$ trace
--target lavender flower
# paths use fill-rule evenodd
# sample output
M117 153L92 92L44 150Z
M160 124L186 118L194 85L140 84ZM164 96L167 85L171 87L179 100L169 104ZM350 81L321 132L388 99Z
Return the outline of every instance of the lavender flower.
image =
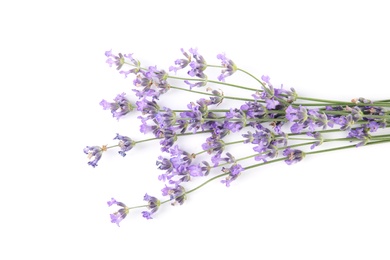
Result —
M111 200L107 202L108 206L111 206L115 204L115 206L118 202L113 198L111 198Z
M253 102L247 102L244 104L240 106L240 110L244 112L248 118L259 119L265 117L267 112L266 109L260 102L255 101Z
M225 117L226 119L224 123L224 128L229 130L233 132L239 132L242 128L246 126L246 117L245 112L242 111L238 109L235 109L231 108L229 112L226 112ZM232 121L233 117L237 119L237 121Z
M155 114L154 119L160 128L164 129L168 129L173 126L176 122L176 114L171 109L164 107L163 110L165 111L160 111Z
M186 196L186 192L184 187L180 185L176 185L173 187L165 186L162 190L162 195L165 196L169 195L172 202L171 205L178 205L176 204L182 205L187 198Z
M286 112L286 119L287 119L291 122L299 122L301 123L305 121L308 117L307 109L305 107L301 106L298 107L300 108L293 108L291 105L287 107Z
M304 158L305 155L301 150L288 148L283 151L283 155L287 157L288 158L284 161L289 165L296 163L300 161Z
M147 133L156 131L160 129L160 128L155 125L149 125L147 124L148 118L145 118L141 116L137 117L137 118L141 120L140 131L142 133L147 134ZM159 133L156 137L160 137Z
M145 114L149 114L152 118L159 112L160 108L154 100L152 101L150 101L144 98L145 99L140 100L136 102L137 110L141 112L145 115Z
M351 128L355 123L354 119L353 121L353 116L350 114L346 116L342 116L338 118L339 120L334 122L336 123L340 125L341 125L340 129L343 130L347 131L351 129Z
M134 67L134 68L127 71L121 71L118 73L126 75L125 76L125 78L130 74L137 74L140 70L140 62L132 57L133 54L126 54L123 56L129 60L130 61L127 61L123 60L123 63L126 63Z
M114 100L116 102L109 102L103 99L99 104L102 106L104 110L111 110L112 115L118 119L122 117L134 109L134 107L125 97L126 93L122 93L117 95Z
M85 146L87 147L83 149L84 153L88 155L88 159L90 159L91 160L87 163L93 167L96 167L99 160L101 159L103 151L106 151L107 149L107 145L106 147L105 145L101 147L97 146Z
M370 132L376 132L380 127L384 128L386 126L373 120L370 120L367 125L367 126L370 130Z
M323 138L320 132L308 132L307 135L313 137L317 140L315 143L310 146L310 149L313 149L318 146L322 144L323 142Z
M236 72L237 68L233 61L227 58L226 58L225 54L219 54L218 53L217 58L221 60L222 65L224 68L220 76L218 76L218 80L224 82L226 77L230 76L234 73Z
M270 81L270 77L267 75L262 75L261 80L264 81L267 85L271 85Z
M121 149L122 150L118 152L121 156L125 157L126 156L126 152L131 150L135 145L136 144L133 140L126 136L122 136L117 133L116 138L115 136L114 141L115 139L119 140L119 144L118 144Z
M191 102L191 103L186 106L190 109L190 111L182 112L180 114L181 119L187 121L188 123L188 130L193 131L193 133L197 132L201 127L204 121L204 112L202 112L201 105L197 105Z
M142 214L144 218L148 219L152 219L152 215L157 211L160 205L161 204L159 200L155 197L150 196L146 193L143 200L148 202L148 206L146 207L151 211L143 211Z
M169 149L169 148L173 146L173 145L177 140L177 136L175 132L173 130L169 129L162 130L163 138L160 142L161 147L161 151L163 151L167 152Z
M211 97L210 98L210 104L217 105L221 104L223 100L223 94L222 90L221 92L216 90L212 90L212 94L215 96Z
M185 68L191 61L191 57L187 52L186 53L182 47L181 50L182 54L187 58L185 59L178 59L175 61L175 65L177 65L177 67L171 66L169 67L169 71L174 71L175 73L179 70Z
M192 56L195 60L194 62L194 60L189 63L189 65L191 68L191 70L187 73L192 77L198 77L203 79L207 78L205 74L204 75L204 71L207 67L207 64L203 56L198 53L197 49L195 49L191 48L189 51L192 55Z
M116 201L114 198L111 198L111 200L107 202L108 206L110 207L113 205L117 205L122 208L112 214L110 214L111 222L117 224L119 228L119 223L126 217L130 210L124 203Z
M224 149L225 145L224 141L218 138L212 136L207 138L205 143L202 144L202 148L205 152L206 150L208 154L217 153L222 153L222 152Z
M202 164L205 165L201 167L201 169L203 176L207 176L210 172L210 171L212 168L208 162L206 161L202 161Z
M106 60L106 64L107 62L111 68L113 64L117 66L117 70L120 70L124 64L125 63L124 56L120 53L119 52L118 56L112 54L112 50L110 50L105 52L105 56L109 58Z
M234 164L228 169L223 168L222 171L223 171L230 174L226 177L226 179L220 182L226 185L226 187L230 187L231 182L232 182L237 179L237 178L241 173L244 169L240 164Z
M154 87L155 85L157 89L157 95L153 98L158 99L159 96L167 92L170 88L170 86L167 81L168 75L164 70L158 70L156 66L150 66L148 69L147 73L150 78L152 79Z
M202 87L207 85L207 78L205 75L204 80L201 80L195 83L191 83L190 81L186 80L183 82L190 86L191 91L193 88Z

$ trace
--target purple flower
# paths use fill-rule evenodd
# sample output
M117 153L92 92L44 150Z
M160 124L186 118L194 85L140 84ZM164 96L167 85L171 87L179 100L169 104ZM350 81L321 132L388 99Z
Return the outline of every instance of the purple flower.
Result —
M118 202L113 198L111 198L111 200L107 202L108 206L110 207L113 205L117 205L120 207L121 207L118 211L113 213L114 214L110 214L111 222L117 224L119 228L119 223L126 217L129 212L130 209L123 203L122 202Z
M114 65L117 66L117 70L120 70L124 64L125 62L124 56L120 53L119 52L118 56L112 54L112 51L110 50L105 52L105 56L109 58L106 60L106 64L107 62L111 68L113 64Z
M159 99L160 95L164 94L169 90L170 86L167 81L168 75L164 70L158 70L156 66L151 66L147 69L144 69L139 72L136 78L133 82L134 86L144 88L141 90L133 89L133 90L139 98L152 97L155 99ZM157 88L152 90L152 87Z
M147 124L147 122L148 118L145 118L141 116L138 116L140 117L136 117L141 120L140 131L141 133L148 134L146 133L157 131L155 130L160 129L155 125L152 126ZM156 136L156 137L160 137L158 136L160 135Z
M206 150L208 154L215 153L222 153L223 149L224 151L225 144L223 141L218 138L213 137L209 137L206 139L206 143L204 143L202 144L202 148L205 152Z
M190 176L194 177L198 177L203 176L202 169L199 164L197 165L192 165L194 164L190 165L187 168L188 171Z
M213 90L211 91L214 96L212 97L210 97L210 104L217 105L221 104L223 100L223 95L224 97L222 90L221 92L216 90Z
M351 129L351 128L355 123L354 119L353 121L353 116L350 114L346 116L341 116L339 119L338 124L341 125L340 129L342 130L346 130L346 131Z
M237 178L241 173L244 169L240 164L233 164L229 169L223 168L222 171L223 171L230 174L226 177L226 179L220 182L226 185L226 187L230 187L231 182L237 179Z
M152 219L152 213L148 211L142 211L141 214L142 212L142 217L143 217L149 220L150 219Z
M202 87L207 85L207 77L205 80L201 80L195 83L191 83L190 81L186 80L183 82L190 86L190 90L191 89L198 87Z
M210 171L212 168L208 162L206 161L202 161L202 164L205 165L201 167L201 170L204 176L207 176L210 172Z
M243 137L246 138L243 143L245 144L248 143L252 143L252 142L254 139L252 132L248 131L247 134L242 134Z
M369 136L368 133L368 128L364 127L359 127L351 129L350 130L348 133L348 137L351 138L363 139L365 137Z
M119 223L127 216L128 212L129 211L123 208L121 209L116 212L112 214L110 214L111 219L111 223L114 223L118 225L119 228Z
M222 65L224 68L222 71L221 75L218 76L218 80L224 82L226 77L231 76L235 71L236 73L237 68L233 61L227 58L226 58L225 54L219 54L218 53L217 58L221 60Z
M320 132L307 132L307 135L313 137L317 140L314 144L311 145L310 149L313 149L318 146L322 144L323 142L323 138Z
M313 118L315 126L319 127L323 127L321 128L326 130L327 126L332 127L334 126L334 124L333 120L328 117L328 115L323 112L321 113L315 110L311 109L309 112L310 116Z
M261 131L256 130L252 135L252 139L251 143L254 144L258 144L260 147L265 148L269 146L273 140L274 139L273 136L272 132L268 129L264 127L261 127L259 130Z
M169 191L171 188L169 186L165 185L165 187L161 190L162 192L162 196L165 196L169 195Z
M288 148L283 151L283 155L287 157L288 158L284 161L289 165L296 163L300 161L304 158L305 154L300 150Z
M179 70L185 68L191 61L191 57L187 52L186 53L182 47L181 50L182 54L187 58L185 59L178 59L175 61L175 65L177 65L177 67L171 66L169 67L169 71L174 71L175 73Z
M192 165L191 163L194 155L182 150L176 145L168 150L171 155L170 159L159 156L159 159L156 164L160 170L165 170L166 172L160 175L159 175L158 179L164 181L169 180L169 184L179 184L182 182L187 182L191 180L191 177L203 176L204 168L200 167L200 165Z
M199 55L198 51L195 49L191 48L189 51L192 55L192 56L195 60L194 62L194 60L189 63L189 65L191 68L191 70L187 72L189 73L187 74L194 78L195 76L203 79L207 78L203 71L207 68L207 64L203 56Z
M290 129L292 133L299 133L304 129L305 129L306 126L303 124L295 122L291 127Z
M114 198L111 198L111 200L107 202L108 206L111 206L118 203Z
M150 66L148 69L147 73L148 73L153 82L153 85L158 89L158 93L156 97L154 98L158 99L159 96L167 92L170 88L170 86L167 81L168 75L164 70L158 70L156 66Z
M176 144L175 146L172 150L172 147L169 151L171 155L172 156L170 161L171 161L174 168L179 172L180 172L186 169L191 163L193 158L193 154L191 154L181 149L180 150Z
M268 75L264 75L261 77L261 81L262 79L266 84L270 85L270 77Z
M162 135L163 139L160 142L161 147L161 151L166 152L168 152L170 147L172 147L175 142L177 141L177 137L176 133L172 130L171 129L167 129L163 130L162 128Z
M165 196L169 195L172 202L171 205L175 205L179 204L182 205L186 199L186 192L183 186L177 184L173 187L165 186L162 190L162 195Z
M130 74L138 74L136 73L140 72L140 62L132 57L133 54L131 53L132 54L128 54L122 55L128 60L123 60L123 64L124 63L130 64L129 65L134 67L134 68L127 71L121 71L118 73L126 75L124 76L126 77Z
M115 139L119 140L119 146L121 149L122 150L118 152L122 157L126 156L126 152L131 150L135 145L136 144L133 140L126 136L122 136L117 133L116 138L115 136L114 141Z
M170 160L161 156L159 156L157 162L156 160L156 165L158 166L157 168L161 170L165 170L169 172L171 172L173 170L173 166Z
M134 109L134 107L125 97L126 93L121 93L123 94L118 94L114 100L114 102L109 102L103 99L99 104L102 106L104 110L111 110L112 115L118 119L119 121L119 118L125 115Z
M266 108L269 109L275 109L276 107L277 106L281 103L273 98L267 98L266 101Z
M286 118L291 122L299 122L301 123L305 121L308 117L307 109L305 107L301 106L298 107L300 108L293 108L291 105L287 107L286 112Z
M381 128L381 124L375 121L369 121L369 124L368 122L367 126L370 130L370 132L376 132L379 128L380 126Z
M267 147L262 149L261 150L259 146L253 148L253 150L259 152L259 155L255 156L255 160L257 161L261 161L267 162L268 157L269 158L271 159L273 158L278 154L278 150L276 146L271 144Z
M223 126L224 128L229 130L233 132L237 132L241 130L242 128L246 126L246 116L244 112L238 109L235 109L231 108L230 111L225 113L225 117L226 119ZM232 121L229 119L237 118L239 120L237 121Z
M106 147L105 145L101 147L97 146L85 146L87 147L83 149L84 153L88 155L88 159L90 159L90 161L88 163L88 165L92 165L90 166L95 167L97 166L97 162L101 159L102 153L107 150L107 145Z
M207 105L203 104L202 102L197 104L197 105L191 102L191 103L186 106L190 109L190 111L182 112L180 114L181 119L187 121L188 123L188 130L193 131L193 134L194 133L200 129L204 120L204 115L207 114Z
M150 101L144 98L145 99L140 100L136 102L137 110L141 112L142 112L143 115L147 115L146 114L150 115L150 118L154 118L156 114L160 111L160 107L158 105L155 100Z
M164 111L160 111L155 114L154 118L155 122L159 125L159 127L163 129L167 129L174 125L176 122L176 113L171 110L171 109L164 107Z
M212 162L214 167L218 166L221 161L223 160L221 156L222 152L221 150L221 152L217 152L216 154L211 157L211 162Z
M240 108L241 111L245 112L247 117L250 118L263 118L266 114L266 109L260 102L254 101L256 102L247 102L243 105Z
M148 206L146 207L151 211L143 211L142 214L144 218L148 219L152 219L152 215L157 211L161 203L160 202L156 197L150 196L146 193L143 200L148 202Z

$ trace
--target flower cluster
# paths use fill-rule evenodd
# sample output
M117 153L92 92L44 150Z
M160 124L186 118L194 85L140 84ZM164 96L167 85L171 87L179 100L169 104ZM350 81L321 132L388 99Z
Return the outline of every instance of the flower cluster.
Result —
M216 55L221 65L209 64L197 49L192 48L188 50L181 49L183 57L175 60L167 72L154 66L142 67L141 62L135 59L132 54L113 54L111 50L105 53L109 66L115 65L119 73L127 77L133 75L133 96L128 98L125 93L118 94L112 103L102 99L100 105L118 120L135 113L140 122L139 129L143 135L152 135L152 138L140 139L116 134L114 139L119 141L118 145L106 146L87 146L84 150L90 160L88 164L95 168L105 150L119 148L118 153L123 157L138 144L155 141L159 143L161 154L156 160L156 179L163 183L161 193L165 200L160 200L146 193L144 197L145 205L130 207L113 199L108 202L109 206L116 205L121 208L111 215L111 222L118 224L133 210L144 207L148 210L140 211L144 218L151 219L162 204L182 205L190 194L212 181L218 180L227 187L231 186L242 174L262 165L282 161L289 165L299 162L308 155L389 142L390 100L382 100L372 101L361 97L347 102L302 97L292 88L274 87L269 76L263 75L258 78L239 67L223 53ZM165 98L169 99L169 92L185 91L199 98L189 100L185 108L174 107L175 102L167 102ZM244 73L254 81L253 88L225 82L236 73ZM189 151L183 148L186 138L197 135L204 141L194 151ZM233 88L240 89L241 96L227 96L220 88ZM221 70L216 80L210 79L206 74L211 70ZM344 144L334 148L323 148L322 143L335 142ZM236 153L233 147L238 145L246 148L247 154L243 155ZM226 100L233 100L235 105L224 106ZM201 179L205 180L199 185L193 184ZM172 82L183 82L181 86ZM184 71L184 76L176 75Z

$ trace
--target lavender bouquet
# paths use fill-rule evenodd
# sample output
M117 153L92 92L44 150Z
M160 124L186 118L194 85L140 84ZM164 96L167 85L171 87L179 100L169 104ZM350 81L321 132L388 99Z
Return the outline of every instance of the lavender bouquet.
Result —
M390 142L388 127L390 120L390 99L372 101L361 97L349 101L327 100L302 96L293 88L287 89L273 86L268 76L263 75L259 78L239 67L224 54L217 54L220 65L209 65L197 49L181 50L183 57L174 61L173 65L166 71L153 66L146 68L131 54L113 54L111 50L105 53L109 67L115 66L118 71L126 77L132 74L134 87L132 95L119 94L111 101L103 100L99 103L105 110L109 110L114 118L123 120L129 114L138 114L140 132L150 137L137 139L120 134L115 135L116 144L99 146L87 146L84 151L88 156L90 166L96 167L104 152L113 150L123 157L136 146L158 140L162 154L156 159L156 179L162 182L162 199L145 193L143 198L145 202L140 205L130 206L113 198L107 202L108 206L117 206L116 211L111 214L111 222L118 225L131 211L139 210L144 218L151 219L162 205L182 205L191 194L210 182L217 181L229 188L243 174L263 165L280 162L290 165L301 161L305 156L338 150L356 148ZM237 73L245 75L254 82L249 85L227 83L228 78ZM188 93L188 101L186 107L175 107L179 103L171 100L178 91ZM225 95L228 89L239 89L239 95ZM193 150L183 149L183 144L190 142ZM201 139L200 143L192 141L195 136Z

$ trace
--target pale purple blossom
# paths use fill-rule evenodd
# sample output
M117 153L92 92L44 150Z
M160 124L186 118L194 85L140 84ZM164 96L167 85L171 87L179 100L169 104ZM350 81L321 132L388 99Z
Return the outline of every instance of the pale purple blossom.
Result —
M114 117L118 119L122 117L132 111L134 108L133 104L131 104L129 100L125 98L126 93L121 93L123 94L119 94L114 98L114 102L109 102L103 99L99 104L103 107L104 110L110 110L113 116Z
M218 56L216 57L221 60L221 63L224 68L221 73L218 77L218 80L224 82L226 77L230 76L236 72L237 68L237 67L232 60L227 58L224 53L216 55Z

